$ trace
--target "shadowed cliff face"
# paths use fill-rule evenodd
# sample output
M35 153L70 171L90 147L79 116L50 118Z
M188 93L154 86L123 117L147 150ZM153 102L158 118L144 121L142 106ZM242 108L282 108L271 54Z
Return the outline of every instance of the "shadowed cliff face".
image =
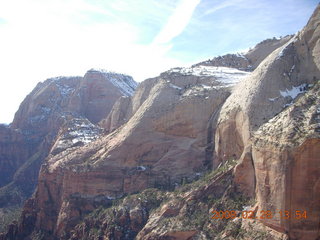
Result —
M16 114L12 123L8 126L1 126L0 133L0 184L1 188L0 206L20 203L25 197L29 197L32 193L36 185L39 171L41 164L48 154L57 137L62 138L68 136L63 136L65 132L70 132L72 128L79 131L68 137L69 143L63 143L67 146L54 146L54 148L61 147L60 151L67 148L82 145L95 139L94 135L97 136L102 133L102 129L98 129L90 123L87 119L95 123L106 117L117 99L122 96L131 96L137 84L129 76L95 70L89 70L84 77L61 77L49 79L37 85L33 91L25 98Z

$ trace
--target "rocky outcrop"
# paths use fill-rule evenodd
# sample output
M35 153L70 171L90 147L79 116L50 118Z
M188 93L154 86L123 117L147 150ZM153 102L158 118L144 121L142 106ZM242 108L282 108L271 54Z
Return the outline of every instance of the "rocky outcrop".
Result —
M293 35L289 35L282 38L267 39L261 42L247 52L234 54L228 54L221 56L216 57L210 60L205 61L194 65L195 66L220 66L234 68L241 70L247 71L251 71L255 70L264 59L275 50L283 45L289 41L292 36Z
M102 133L102 129L95 126L89 121L96 123L108 115L115 101L122 96L131 96L137 84L130 76L108 72L100 70L89 70L84 77L59 77L50 79L38 84L32 92L25 98L16 114L12 123L8 126L0 125L0 187L0 206L4 206L8 204L20 203L33 192L37 182L40 166L49 153L56 154L66 149L85 144L95 139Z
M22 159L26 159L31 153L34 146L31 141L27 143L25 136L18 130L12 130L9 126L5 125L0 125L0 150L1 154L0 169L2 169L2 173L0 176L0 187L4 186L10 182L18 166L21 166L23 163Z
M184 240L191 239L214 239L218 240L225 239L259 239L282 240L286 239L284 235L270 229L263 228L255 222L246 223L246 220L241 218L241 212L245 206L249 204L248 199L244 198L237 190L233 182L233 171L235 161L230 161L205 176L200 176L199 180L192 183L177 187L175 191L165 192L158 189L148 189L138 194L128 196L118 201L111 207L105 208L101 207L89 214L78 224L71 231L71 237L66 239L169 239ZM213 219L214 214L211 211L224 211L227 209L233 209L237 214L231 219L219 218ZM246 228L242 227L246 224Z
M83 94L80 97L80 104L78 103L78 107L85 117L89 119L93 123L97 123L104 118L109 114L114 104L120 97L125 96L125 97L132 96L138 84L129 76L121 74L92 69L87 72L81 82L79 92ZM76 101L77 103L78 99L72 101Z
M140 83L138 88L136 89L135 94L131 97L122 97L117 100L109 114L106 118L100 121L99 125L104 128L108 133L113 131L128 121L139 108L148 97L152 88L155 84L158 78L150 78Z
M132 107L132 99L129 97L125 97L123 96L116 101L109 114L107 117L99 122L99 125L104 128L107 132L111 132L118 128L126 122L127 122L131 115Z
M287 43L293 36L294 35L289 35L281 38L277 38L267 39L259 43L253 48L248 50L244 55L248 60L253 70L257 68L263 60L275 50Z
M290 105L299 94L304 92L320 78L320 72L318 66L318 60L314 54L318 44L319 32L316 21L319 19L316 10L315 14L304 29L283 46L276 50L266 58L252 74L238 85L233 94L228 98L221 111L216 138L216 153L219 160L234 157L239 158L241 155L245 146L249 143L251 132L256 130L263 124L280 112L287 106ZM260 112L258 109L264 109Z
M84 118L73 118L67 122L60 129L57 137L54 144L50 150L49 157L56 155L64 151L84 145L95 140L101 136L103 132L103 129L91 123L88 119Z
M214 67L194 66L190 68L175 68L163 73L157 78L148 79L141 83L134 96L131 98L122 97L116 102L108 117L100 122L100 126L104 127L109 132L113 131L126 122L133 116L150 94L151 89L155 85L159 78L164 79L169 82L174 81L175 86L181 87L185 90L197 84L205 90L213 88L218 89L233 86L249 73L245 72L236 70L238 69L223 67ZM189 90L187 94L192 95L197 95L196 91L200 91L201 88L197 90Z
M77 225L71 230L70 239L74 240L83 239L105 238L110 239L133 239L144 226L148 219L150 212L158 207L161 202L167 198L164 193L156 189L148 189L139 194L126 197L118 204L109 208L101 208L92 212L90 216L86 216L82 222Z
M240 196L232 186L232 167L228 166L231 168L226 167L225 171L211 173L205 181L201 181L195 182L192 186L187 185L167 196L168 200L164 203L150 215L148 221L138 234L135 239L173 239L178 240L197 239L219 239L218 233L224 229L227 225L226 219L221 219L213 220L210 218L214 215L211 212L220 208L228 209L230 204L234 210L240 210L245 202L235 202L236 197L228 202L223 200L231 196Z
M256 191L259 210L267 209L274 212L275 216L271 219L262 220L265 224L280 231L289 233L290 238L311 240L319 237L320 208L319 204L320 198L319 190L320 176L319 158L320 150L320 84L318 83L312 90L307 93L294 104L261 126L255 134L253 139L254 143L252 152L257 185ZM300 216L304 211L306 211L306 217ZM284 216L284 211L287 211L288 216Z
M271 211L278 216L268 220L262 220L265 224L278 231L286 233L293 239L317 239L319 235L318 205L313 203L319 202L318 190L319 172L317 167L319 142L317 115L318 102L315 96L319 96L318 84L320 76L319 60L318 56L320 29L319 30L320 7L318 6L305 28L294 36L291 40L268 56L250 76L241 82L223 106L219 117L215 141L216 145L214 163L216 165L231 158L240 159L239 164L235 171L235 180L239 188L250 196L256 195L258 211ZM316 214L306 219L295 219L294 214L302 209ZM279 211L289 211L291 215L286 219L279 217Z
M73 220L81 216L73 211L76 207L72 200L75 195L85 199L97 196L107 199L118 198L124 194L137 192L147 188L154 187L169 189L180 184L183 178L193 179L201 172L211 167L207 153L208 145L212 152L212 132L207 129L215 119L222 104L229 95L233 85L248 73L239 70L223 68L202 68L174 69L162 74L156 79L151 79L139 86L135 94L128 103L129 107L127 114L132 116L127 122L110 134L84 146L76 149L71 148L51 156L41 170L37 192L35 197L39 210L35 228L52 235L61 237L70 230ZM112 113L115 117L116 106Z
M310 240L319 238L319 139L319 82L320 76L319 65L319 29L320 5L304 29L295 35L280 40L274 39L263 42L250 51L246 57L231 55L225 58L233 64L225 66L222 58L215 63L194 65L190 68L174 68L139 85L134 95L120 98L112 108L97 117L89 111L102 106L90 90L82 95L86 99L80 108L76 97L66 105L81 117L69 116L69 122L64 124L46 162L41 167L37 191L26 207L20 222L12 225L6 235L1 235L0 239L22 239L27 236L39 236L44 239L191 239L301 239ZM214 222L207 216L215 210L222 211L236 210L233 221L221 218ZM241 211L251 209L258 216L264 211L271 211L273 216L269 218L242 219ZM94 71L90 73L99 85L106 73ZM79 86L81 92L97 88L88 81ZM149 195L124 196L140 192L148 188ZM250 73L238 70L249 64L254 71ZM109 134L103 135L101 129L88 121L98 123ZM197 182L186 184L199 178L207 171L213 170ZM98 95L105 100L98 90Z

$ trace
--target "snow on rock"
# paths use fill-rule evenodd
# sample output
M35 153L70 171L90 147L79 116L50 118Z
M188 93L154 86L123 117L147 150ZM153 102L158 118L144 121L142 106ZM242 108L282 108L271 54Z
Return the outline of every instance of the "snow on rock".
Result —
M140 171L144 171L148 168L147 167L140 165L142 166L137 166L137 170Z
M100 134L101 130L96 126L90 122L88 120L79 118L80 119L74 119L73 121L73 125L70 129L69 127L68 130L67 134L72 137L72 142L75 143L79 142L88 143L96 139L99 134Z
M209 95L211 90L220 88L222 87L216 86L209 86L201 84L202 85L196 85L186 90L182 95L182 97L188 97L193 96L204 97L202 98L207 99L209 98L208 95Z
M285 45L280 48L282 48L280 52L279 52L277 57L276 60L278 60L282 58L286 53L287 49L288 51L288 46L290 46L290 45L298 40L297 35L297 34L291 38Z
M74 92L75 90L75 89L66 85L58 84L58 83L56 84L59 89L60 92L62 96L67 96Z
M248 59L243 55L247 52L243 52L239 53L234 54L238 57L245 59Z
M283 91L280 90L280 95L283 97L292 97L290 98L294 99L301 93L305 92L307 89L308 85L307 84L304 84L300 85L296 87L291 87L293 88L289 90L287 89L286 89Z
M88 71L95 72L99 72L103 74L113 85L119 88L123 95L124 94L126 96L131 96L135 93L134 92L138 85L138 83L134 81L132 77L127 75L118 73L112 72L102 69L92 69Z
M59 90L59 91L62 96L63 97L68 96L75 91L75 89L72 85L72 80L77 79L81 79L81 77L77 76L57 76L59 77L49 78L48 81L55 84Z
M202 84L203 88L206 89L211 89L212 87L213 86L208 86L204 84Z
M53 153L54 154L58 153L68 148L89 143L95 140L102 134L103 130L99 127L93 124L88 120L84 118L75 118L68 122L67 125L64 131L63 131L55 145Z
M214 77L220 84L229 86L237 84L240 80L249 74L248 72L243 71L233 68L224 67L206 66L194 66L196 67L186 68L174 68L168 71L168 73L178 73L184 75L191 75L201 77Z
M175 89L179 90L183 89L182 88L175 85L171 83L170 82L169 86Z
M295 68L295 65L293 65L290 70L289 75L290 77L293 72Z
M277 97L275 98L268 98L269 101L273 102L277 100L279 98Z

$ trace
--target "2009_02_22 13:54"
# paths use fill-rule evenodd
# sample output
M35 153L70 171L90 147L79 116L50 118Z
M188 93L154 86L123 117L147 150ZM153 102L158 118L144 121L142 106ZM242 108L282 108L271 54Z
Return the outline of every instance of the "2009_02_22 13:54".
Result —
M212 219L234 219L238 217L245 219L271 219L275 218L286 219L307 219L308 215L307 216L307 211L303 210L288 211L286 210L279 210L274 212L261 210L256 212L254 211L236 211L234 210L218 211L215 210L211 212L213 214Z

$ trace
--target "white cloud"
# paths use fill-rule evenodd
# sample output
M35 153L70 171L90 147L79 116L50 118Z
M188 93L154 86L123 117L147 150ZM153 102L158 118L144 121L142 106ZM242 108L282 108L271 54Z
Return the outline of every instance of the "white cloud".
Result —
M167 23L161 31L155 38L153 43L156 44L164 44L169 43L172 39L181 34L186 27L189 23L195 9L200 2L200 0L181 0L181 1L174 12L169 19Z
M205 11L204 11L203 15L206 15L214 13L217 11L233 5L237 3L238 2L240 1L238 0L227 0L229 1L225 1L221 2L213 7L210 8Z

